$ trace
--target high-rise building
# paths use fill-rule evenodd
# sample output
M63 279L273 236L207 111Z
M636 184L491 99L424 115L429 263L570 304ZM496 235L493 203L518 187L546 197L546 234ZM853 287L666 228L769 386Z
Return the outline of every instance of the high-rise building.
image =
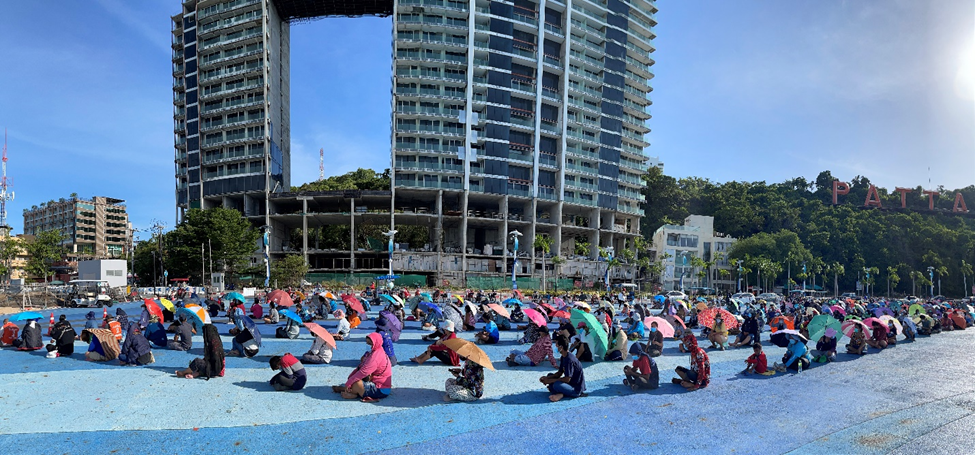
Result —
M393 160L396 209L437 207L435 243L443 242L440 248L465 254L507 254L511 232L516 230L529 240L520 243L520 254L532 254L532 237L544 233L553 239L553 254L573 254L579 245L588 245L588 256L595 257L599 248L620 250L633 247L633 238L638 235L644 184L640 177L647 169L649 98L656 8L652 0L527 0L501 1L399 0L395 16ZM461 216L441 219L446 212Z
M55 230L60 232L64 238L62 245L66 248L66 258L71 261L81 258L125 258L129 248L129 225L124 200L104 197L95 197L89 200L72 197L48 202L24 210L24 235L36 236L45 231Z

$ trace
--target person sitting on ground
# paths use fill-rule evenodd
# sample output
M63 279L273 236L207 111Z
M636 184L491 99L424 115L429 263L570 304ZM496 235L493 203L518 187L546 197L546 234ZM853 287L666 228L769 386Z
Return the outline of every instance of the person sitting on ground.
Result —
M918 333L921 335L929 336L934 333L934 329L937 325L933 318L925 314L920 314L920 326L918 329Z
M481 398L483 394L484 378L484 368L480 365L468 359L464 359L464 364L463 368L453 368L449 369L450 373L455 377L449 378L445 381L445 394L443 398L445 402L458 401L471 402Z
M278 324L280 321L280 316L276 305L272 301L269 305L268 317L263 318L264 324Z
M387 355L392 366L397 365L397 360L395 355L395 351L393 341L390 335L390 328L388 319L384 318L378 318L375 322L376 326L376 333L379 333L382 338L383 344L383 349Z
M424 353L410 359L413 362L421 365L432 357L436 358L445 364L456 367L459 366L459 358L457 354L446 346L443 342L450 339L457 338L454 332L455 328L453 321L447 320L441 323L440 332L443 334L440 339L429 346Z
M578 330L575 336L570 340L571 344L569 348L580 362L594 362L594 355L589 332L589 328L584 322L580 322L577 327Z
M507 331L512 329L511 321L507 318L498 313L494 313L493 319L495 323L499 330L503 330Z
M51 343L47 346L48 358L52 358L68 356L72 355L74 351L74 342L77 334L71 325L67 320L65 315L59 315L59 321L52 327L51 334Z
M520 304L515 303L513 309L510 314L511 322L523 322L525 319L525 315L522 309Z
M351 329L355 329L361 324L361 320L358 314L358 312L352 309L348 309L348 314L347 318Z
M144 332L145 329L148 325L150 319L152 315L145 304L141 305L141 310L140 317L138 323L139 329Z
M329 364L332 358L333 352L331 347L322 337L315 335L314 341L309 351L304 354L301 359L303 363L314 364Z
M707 387L710 377L710 366L708 356L704 350L698 346L697 339L693 333L687 332L684 336L682 341L683 349L690 353L690 369L679 365L675 370L679 378L671 379L673 383L678 384L690 391L692 391Z
M277 391L297 391L303 389L307 381L306 371L301 362L290 353L286 353L282 356L272 356L269 360L270 368L274 371L281 370L269 382L272 387Z
M243 356L249 358L256 356L259 352L260 348L257 338L253 332L256 328L247 328L243 323L242 319L238 319L243 329L234 328L229 331L233 337L232 342L232 349L226 353L226 357L238 357Z
M0 337L0 346L4 347L13 345L14 341L18 339L20 330L19 326L8 320L10 319L3 319L2 335Z
M823 336L817 341L816 348L812 353L814 360L819 363L831 362L836 360L837 350L837 341L836 336L837 332L832 328L827 328Z
M888 323L887 332L887 346L896 346L896 337L898 333L895 325L891 319Z
M644 351L643 346L639 343L633 343L629 348L629 352L633 359L632 367L628 365L623 368L625 378L623 382L624 386L628 386L635 392L641 389L657 389L659 386L659 370L655 361Z
M211 318L218 317L219 313L222 309L221 304L216 301L211 300L207 300L204 304L207 309L207 311ZM164 311L164 317L165 315L165 309Z
M760 374L764 374L768 371L766 354L763 351L761 343L755 343L752 345L753 349L753 354L746 359L746 369L742 371L742 374L747 375L751 373Z
M333 332L333 338L339 341L343 340L349 336L351 329L351 325L349 321L349 318L342 309L337 309L333 314L339 321L334 334Z
M81 335L81 341L90 344L85 356L86 360L98 362L103 361L108 361L116 359L120 353L120 347L114 335L109 329L85 329Z
M522 366L536 366L548 359L552 367L557 367L552 346L552 342L547 327L540 327L536 330L537 338L528 351L512 350L506 360L509 367Z
M787 350L782 359L782 364L775 364L774 367L777 371L784 372L786 369L798 372L809 367L810 363L808 357L808 349L805 343L794 338L791 338L788 345Z
M539 326L533 321L529 320L528 324L524 326L519 326L518 329L524 331L523 336L516 341L517 343L522 344L533 344L537 340L539 331Z
M157 347L166 348L168 343L167 334L164 326L156 315L151 315L149 322L144 332L144 336L154 345Z
M36 319L28 321L22 329L19 338L13 341L12 346L18 350L23 351L32 351L40 349L44 346L42 336L42 330Z
M941 327L943 331L949 331L956 330L957 328L953 320L950 316L951 312L949 311L944 311L941 316Z
M172 340L167 343L167 349L181 351L189 351L192 347L192 324L187 321L185 314L179 314L173 324L176 328L176 332Z
M877 321L872 321L872 336L866 340L867 345L876 349L881 350L887 347L887 333L884 326Z
M850 354L862 355L866 353L867 343L861 326L859 324L854 327L854 331L850 336L850 343L846 345L847 351Z
M255 298L254 302L250 309L252 319L257 320L261 320L263 317L263 309L258 298Z
M176 377L189 379L196 378L206 378L207 380L217 377L223 377L225 373L225 355L223 345L217 329L213 324L207 324L203 326L204 357L194 359L186 370L176 372Z
M500 336L498 327L492 317L492 312L482 314L482 320L485 324L481 332L475 333L475 341L480 344L497 344L499 340Z
M625 355L628 351L628 341L627 334L623 331L621 326L618 324L614 326L612 331L615 335L610 345L607 350L607 354L605 355L604 360L609 361L621 361L625 359Z
M121 342L123 337L122 333L122 327L120 322L116 321L112 315L107 315L104 320L100 328L107 329L116 337L117 342Z
M900 318L903 330L903 335L907 341L913 341L916 339L917 331L917 326L909 316L903 315Z
M723 351L728 340L728 330L726 325L723 320L723 318L720 314L715 317L714 322L708 335L708 339L711 343L710 349L714 349L716 348Z
M121 333L124 334L128 332L128 328L131 322L129 320L127 313L121 308L117 308L116 313L115 320L120 324ZM123 335L118 338L121 343Z
M125 340L121 347L121 351L118 357L121 365L124 366L129 365L142 366L154 363L155 361L149 341L141 333L137 324L131 324Z
M756 335L758 332L758 322L749 311L744 314L744 321L741 326L737 339L728 346L735 348L752 345L756 342L761 342Z
M625 333L630 341L636 341L642 339L646 335L646 331L645 326L643 322L639 317L635 315L635 311L631 316L632 321L629 330Z
M662 354L663 346L663 336L658 327L658 322L654 321L651 324L647 342L644 350L647 352L650 357L658 357Z
M91 329L98 328L97 319L96 315L94 311L89 311L86 315L86 320L84 329Z
M551 402L557 402L566 397L573 398L584 396L586 389L583 368L579 360L569 350L568 344L562 339L556 340L556 346L561 357L558 370L556 372L548 374L538 380L547 387L550 394L549 398Z
M349 376L345 384L338 386L333 386L333 392L340 393L343 399L354 399L361 398L363 402L374 402L387 397L391 394L391 378L392 368L383 348L381 336L374 332L367 335L366 342L371 349L360 359L359 365Z
M471 331L476 330L476 321L477 323L476 311L474 310L472 305L465 305L465 312L463 320L463 329L466 331Z
M285 327L278 327L275 332L275 338L279 338L296 339L300 332L300 326L298 322L290 318L286 318L287 322Z

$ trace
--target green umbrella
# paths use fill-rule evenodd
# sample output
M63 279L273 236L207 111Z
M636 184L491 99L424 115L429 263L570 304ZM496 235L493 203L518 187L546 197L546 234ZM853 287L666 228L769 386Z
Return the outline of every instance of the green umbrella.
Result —
M918 314L926 314L926 312L924 308L919 304L914 303L916 304L912 304L909 308L909 312L911 316L914 316Z
M842 325L840 321L830 315L816 315L808 324L807 329L811 340L818 341L824 334L827 328L833 328L838 334L842 332Z
M577 325L581 322L587 325L595 341L594 352L593 351L594 358L602 359L605 355L608 347L608 338L602 326L594 316L576 308L572 308L570 320L573 325Z

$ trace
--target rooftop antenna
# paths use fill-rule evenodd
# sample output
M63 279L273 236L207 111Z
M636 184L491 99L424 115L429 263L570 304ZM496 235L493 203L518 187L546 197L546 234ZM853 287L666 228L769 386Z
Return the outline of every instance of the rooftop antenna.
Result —
M319 181L323 181L324 179L324 152L322 147L320 150L320 170Z
M0 178L0 228L7 229L7 216L6 203L13 200L15 196L14 191L8 191L9 185L7 174L7 163L8 159L7 152L7 132L5 128L4 143L2 153L2 178Z

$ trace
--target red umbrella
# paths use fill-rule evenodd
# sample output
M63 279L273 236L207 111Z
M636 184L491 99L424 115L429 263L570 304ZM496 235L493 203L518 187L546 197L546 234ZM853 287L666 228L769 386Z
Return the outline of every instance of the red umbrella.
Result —
M523 294L518 290L514 290L513 293L519 300L523 300L524 298Z
M548 324L545 318L538 310L528 308L523 310L524 313L529 320L535 324L540 327L544 327Z
M156 302L150 299L145 299L144 303L149 313L158 317L160 322L164 321L163 313L162 310Z
M778 316L769 321L769 325L771 328L771 332L774 333L779 330L779 323L782 322L785 326L785 328L791 330L795 330L794 319L790 317L786 316Z
M539 306L538 307L542 308L547 311L550 316L555 317L551 315L557 310L552 305L545 303L541 303L537 305Z
M362 305L358 299L351 295L344 295L343 298L343 302L351 309L355 311L359 314L364 314L366 313Z
M289 307L294 305L293 301L289 294L281 290L275 290L266 295L266 299L268 302L272 302L279 306Z
M570 319L570 314L567 312L563 310L559 310L552 313L551 316L552 319L559 318Z
M507 319L510 319L510 313L502 306L498 304L494 303L489 303L487 306L496 313Z
M674 327L666 320L659 317L652 316L644 318L644 324L648 329L654 321L658 324L658 329L665 338L673 338L675 331Z
M323 327L322 327L316 323L309 322L304 324L309 330L313 334L323 339L332 349L336 349L336 343L333 336Z
M710 328L713 327L716 316L720 314L727 329L735 329L739 324L736 318L731 313L724 309L718 308L708 308L707 310L701 311L698 315L698 321L699 325Z

